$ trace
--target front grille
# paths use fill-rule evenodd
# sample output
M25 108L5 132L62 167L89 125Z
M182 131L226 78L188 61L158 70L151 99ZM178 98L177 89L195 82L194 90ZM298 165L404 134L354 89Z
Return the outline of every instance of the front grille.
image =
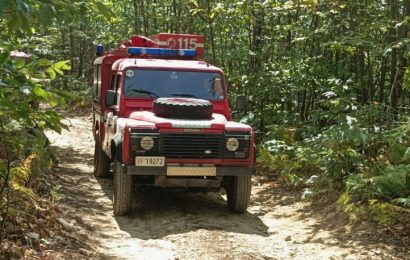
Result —
M166 133L160 135L160 154L168 158L203 159L222 158L223 154L223 147L224 135L218 134L197 134L175 133Z

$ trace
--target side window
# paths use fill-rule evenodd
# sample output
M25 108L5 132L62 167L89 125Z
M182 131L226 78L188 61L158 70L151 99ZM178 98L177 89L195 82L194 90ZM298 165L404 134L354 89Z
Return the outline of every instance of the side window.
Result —
M120 85L121 80L121 76L119 75L117 75L116 82L116 87L117 89Z
M101 65L99 64L95 66L94 73L94 81L93 88L94 86L93 93L94 99L99 99L100 95L101 87Z
M111 78L110 85L110 89L113 90L117 90L119 88L120 84L121 76L119 75L113 74Z
M116 79L117 75L113 74L111 78L110 85L110 90L115 90L116 88Z
M117 105L119 105L120 101L119 95L120 97L121 93L120 85L121 81L121 75L117 75L116 79L116 83L115 86L116 84L117 96L118 94L117 99Z
M119 105L120 97L119 99L120 91L119 91L121 79L121 75L118 75L114 74L111 76L110 85L110 90L115 90L113 91L117 92L117 105Z
M96 70L98 70L97 85L97 97L100 98L101 94L101 77L102 79L101 65L97 65L98 69Z

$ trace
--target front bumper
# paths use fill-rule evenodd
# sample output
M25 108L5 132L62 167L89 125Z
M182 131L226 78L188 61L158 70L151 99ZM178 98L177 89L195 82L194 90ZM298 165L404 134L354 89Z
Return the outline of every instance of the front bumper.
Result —
M160 167L148 167L128 165L122 165L123 169L126 174L131 175L137 175L144 176L148 175L161 176L169 176L168 166ZM253 175L254 171L254 167L252 166L247 167L229 166L215 166L216 175L213 176L249 176ZM180 176L190 176L204 176L199 174L193 170L192 175L186 174ZM181 165L183 166L178 166L183 173L186 168L192 168L192 166L187 166ZM175 168L174 164L171 166ZM199 166L198 169L202 169ZM172 176L178 176L177 174Z

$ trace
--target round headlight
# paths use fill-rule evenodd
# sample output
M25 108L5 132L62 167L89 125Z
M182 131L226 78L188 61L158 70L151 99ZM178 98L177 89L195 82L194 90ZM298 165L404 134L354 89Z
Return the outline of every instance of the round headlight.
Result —
M153 148L154 144L154 139L152 137L146 136L141 139L140 144L141 148L145 150L149 150Z
M231 151L232 152L236 151L239 147L239 142L237 138L231 137L232 138L228 138L226 142L226 146L227 150Z

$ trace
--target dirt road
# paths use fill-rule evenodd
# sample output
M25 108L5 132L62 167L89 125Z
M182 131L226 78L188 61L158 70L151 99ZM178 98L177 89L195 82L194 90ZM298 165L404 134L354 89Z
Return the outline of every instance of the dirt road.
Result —
M371 259L387 258L400 259L406 258L402 245L382 229L373 227L369 224L352 223L334 207L320 208L313 208L310 203L301 201L299 193L285 186L273 176L269 177L257 176L253 179L253 187L251 204L247 213L242 215L233 214L226 209L225 195L156 190L147 190L137 193L133 213L125 217L114 217L112 211L112 200L113 187L111 179L95 179L92 174L93 168L93 142L89 117L74 117L69 119L70 131L64 131L62 135L51 133L47 134L60 162L56 170L61 187L59 201L63 208L62 219L72 238L61 252L55 252L54 257L69 259L238 259Z

